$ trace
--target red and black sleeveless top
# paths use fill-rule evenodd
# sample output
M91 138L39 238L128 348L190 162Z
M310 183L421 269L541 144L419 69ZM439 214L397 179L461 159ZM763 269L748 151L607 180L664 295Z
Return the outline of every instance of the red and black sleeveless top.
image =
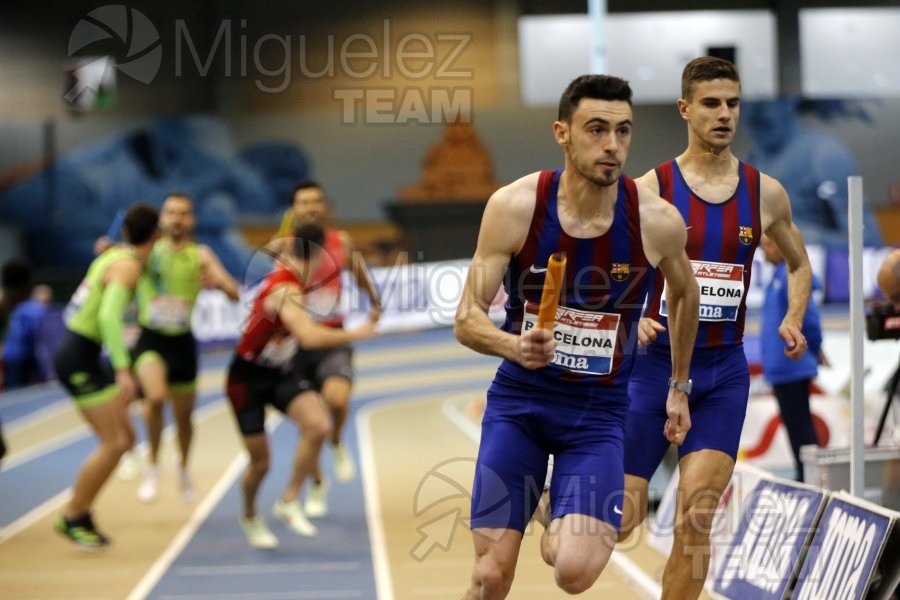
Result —
M263 305L268 295L278 293L278 289L292 283L303 289L303 285L295 272L278 262L275 267L263 280L252 306L241 337L236 345L236 355L245 360L260 366L276 369L285 368L298 349L297 341L288 331L282 322L279 315L265 311ZM282 301L287 302L292 300L286 297Z

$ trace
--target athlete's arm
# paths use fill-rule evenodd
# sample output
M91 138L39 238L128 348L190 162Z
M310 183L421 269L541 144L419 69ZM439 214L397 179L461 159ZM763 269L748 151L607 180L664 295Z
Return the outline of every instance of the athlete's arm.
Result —
M651 318L643 317L640 320L638 332L638 340L639 346L646 346L655 341L659 332L665 331L665 327L659 322ZM639 187L645 187L657 195L659 195L659 184L655 169L651 169L643 175L635 180Z
M116 386L118 387L120 398L127 403L135 398L137 388L130 370L131 364L130 356L124 338L124 313L136 286L142 271L142 267L139 261L131 259L122 259L110 264L104 276L104 288L98 314L102 344L107 350L115 375Z
M532 328L519 336L500 330L489 318L488 311L501 285L511 257L519 251L525 242L534 210L536 189L539 175L535 173L520 179L500 189L491 196L484 211L475 252L469 269L455 317L454 334L462 344L480 353L502 357L532 369L547 365L554 356L555 344L550 329Z
M200 279L202 287L218 289L225 293L230 300L236 302L240 300L238 284L230 274L226 270L217 256L207 245L198 245Z
M115 245L115 242L110 238L104 235L98 238L95 242L93 248L94 254L98 256L102 254L107 250Z
M761 173L761 216L763 230L777 246L785 258L788 271L788 309L779 329L779 335L786 343L785 355L797 360L806 352L807 342L802 333L802 325L811 292L812 280L812 271L801 234L793 223L789 198L782 185L776 180Z
M367 265L363 257L356 250L349 234L345 231L340 231L339 236L343 246L346 258L348 257L350 270L358 287L369 297L372 307L370 315L376 322L381 314L382 308L381 299L372 279Z
M371 337L375 335L375 324L370 318L356 328L349 330L328 327L318 324L310 318L303 306L303 293L296 284L286 284L272 291L264 300L263 309L268 313L278 315L287 329L297 340L300 347L304 349L322 349L338 347Z
M649 261L661 270L666 280L669 331L673 380L683 383L688 380L691 360L699 318L699 292L692 268L684 249L687 239L686 226L677 209L654 193L639 186L641 202L641 225L644 249ZM668 418L663 432L671 443L681 444L691 425L688 404L688 395L670 387L666 405Z

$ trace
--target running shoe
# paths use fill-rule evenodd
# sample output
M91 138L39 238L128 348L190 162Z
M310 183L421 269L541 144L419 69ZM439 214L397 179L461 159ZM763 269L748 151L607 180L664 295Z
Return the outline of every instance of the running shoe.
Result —
M295 500L291 502L284 502L277 500L273 507L273 515L287 524L289 528L299 535L308 537L312 537L316 535L318 531L316 527L309 521L299 502Z
M356 471L355 463L351 454L342 444L332 444L332 454L335 477L337 481L344 483L352 481L355 477Z
M140 501L146 503L153 503L157 499L159 483L159 471L158 467L154 465L148 466L137 492L137 496Z
M196 494L191 477L186 469L181 469L179 473L179 486L183 501L187 504L193 504L196 499Z
M304 505L305 512L308 517L317 518L326 516L328 512L327 495L329 486L327 480L323 480L317 484L313 484L307 493Z
M277 537L271 532L262 518L257 515L251 518L241 518L240 523L250 545L255 548L264 549L275 549L279 544Z
M70 520L61 515L58 518L55 524L56 531L69 539L82 549L92 551L102 549L110 544L110 539L98 531L95 526L89 513L77 519Z

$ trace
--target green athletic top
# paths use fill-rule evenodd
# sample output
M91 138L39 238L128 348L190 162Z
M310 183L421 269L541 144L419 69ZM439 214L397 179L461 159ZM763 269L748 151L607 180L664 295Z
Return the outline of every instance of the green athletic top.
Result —
M125 347L122 326L123 313L131 295L131 291L122 284L105 285L104 279L107 269L115 262L126 259L139 260L135 249L128 247L114 247L102 254L91 263L84 278L70 300L66 310L66 326L71 331L106 347L109 352L115 369L126 368L131 364Z
M177 335L189 332L191 328L191 314L200 290L200 263L197 243L189 243L178 250L174 250L162 240L154 244L145 273L138 282L137 293L139 312L139 323L146 328L168 335Z

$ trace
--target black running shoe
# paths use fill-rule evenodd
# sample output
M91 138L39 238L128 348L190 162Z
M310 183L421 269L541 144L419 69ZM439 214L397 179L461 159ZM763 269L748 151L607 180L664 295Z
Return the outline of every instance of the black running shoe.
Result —
M87 514L77 519L70 520L61 515L56 521L55 528L58 532L68 538L81 548L88 550L97 550L105 547L110 544L110 540L98 531L94 525L90 514Z

